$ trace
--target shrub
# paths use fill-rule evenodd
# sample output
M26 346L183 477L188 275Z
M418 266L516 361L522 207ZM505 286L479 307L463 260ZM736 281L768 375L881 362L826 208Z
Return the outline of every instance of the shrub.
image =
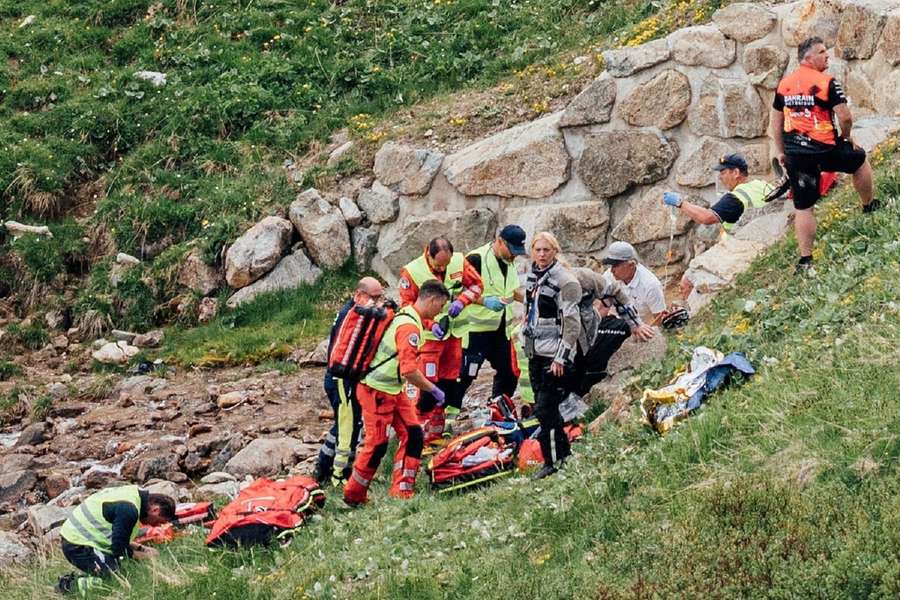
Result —
M50 226L53 237L30 234L24 235L13 242L11 246L12 251L22 262L29 276L42 283L51 283L60 276L64 276L68 273L82 274L87 266L86 243L81 239L84 233L82 227L71 220L60 224Z
M0 361L0 381L5 381L22 374L22 369L14 363L7 361Z
M39 324L35 323L23 326L19 324L12 324L7 327L7 333L14 341L28 349L35 350L39 349L48 343L50 338L49 333Z

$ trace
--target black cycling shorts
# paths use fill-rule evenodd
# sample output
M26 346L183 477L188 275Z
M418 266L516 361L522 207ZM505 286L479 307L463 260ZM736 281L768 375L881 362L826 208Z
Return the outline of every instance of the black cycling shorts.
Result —
M785 165L790 183L795 208L801 210L812 208L821 196L820 191L820 176L823 171L830 172L855 173L863 164L866 158L866 151L840 138L837 144L831 149L825 152L802 154L786 154L785 159Z

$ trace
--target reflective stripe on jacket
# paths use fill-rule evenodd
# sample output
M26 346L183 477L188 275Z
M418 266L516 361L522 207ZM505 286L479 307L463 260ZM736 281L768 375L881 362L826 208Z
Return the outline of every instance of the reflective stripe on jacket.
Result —
M364 384L376 390L389 394L399 394L403 387L399 369L398 349L396 343L396 336L397 330L400 325L409 323L411 318L419 330L418 346L420 350L423 344L422 327L422 322L414 307L407 306L399 310L388 326L372 360L371 366L375 367L363 380Z
M493 252L493 242L489 242L471 253L481 256L481 276L484 287L482 298L493 296L499 297L510 301L505 307L503 311L496 312L489 309L480 304L471 303L463 313L459 323L454 329L454 333L459 336L473 332L496 332L505 314L505 334L508 339L512 339L512 332L515 327L512 298L520 286L518 275L513 264L508 264L505 277L500 267L499 260Z
M749 208L760 208L766 205L765 199L774 189L773 185L761 180L752 180L740 184L734 188L731 192L741 203L745 212ZM726 234L730 233L734 228L737 223L730 223L722 222L722 226Z
M78 506L64 523L60 530L60 534L64 539L72 544L92 547L108 555L112 550L112 534L113 524L106 520L103 515L103 505L107 503L126 502L133 504L140 515L141 503L138 486L134 485L107 488L95 493L87 498ZM138 520L131 533L130 540L134 540L137 536L140 525Z
M437 280L444 284L450 293L450 299L441 312L433 320L438 323L447 313L448 305L456 296L460 294L463 288L464 255L460 252L454 252L444 274L443 280L437 279L428 264L426 256L423 254L404 267L415 285L419 288L426 282L430 280ZM429 330L424 332L424 340L435 340L437 339Z

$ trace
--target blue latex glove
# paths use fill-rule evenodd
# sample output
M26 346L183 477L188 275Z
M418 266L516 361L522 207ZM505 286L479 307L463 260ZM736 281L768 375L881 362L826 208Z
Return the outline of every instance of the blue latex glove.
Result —
M499 297L493 296L489 296L482 299L484 307L492 311L496 312L500 312L504 310L505 305Z
M459 300L454 300L451 304L448 313L450 317L454 318L458 316L462 311L465 305Z
M431 333L439 340L445 338L446 332L441 327L439 323L434 323L431 327Z
M439 388L440 387L435 386L433 390L430 392L436 402L436 407L443 407L446 401L446 396L444 391Z
M670 192L668 191L663 193L663 200L664 204L670 206L678 208L682 205L682 200L681 195L675 192Z

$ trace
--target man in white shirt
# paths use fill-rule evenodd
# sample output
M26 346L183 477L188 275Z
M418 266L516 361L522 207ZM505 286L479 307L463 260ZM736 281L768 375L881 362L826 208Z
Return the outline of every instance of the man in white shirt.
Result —
M622 283L632 300L633 306L646 324L658 325L666 310L666 304L662 285L658 278L648 269L640 264L636 251L631 244L623 241L616 241L609 246L607 255L602 262L610 266L610 270L614 277Z

